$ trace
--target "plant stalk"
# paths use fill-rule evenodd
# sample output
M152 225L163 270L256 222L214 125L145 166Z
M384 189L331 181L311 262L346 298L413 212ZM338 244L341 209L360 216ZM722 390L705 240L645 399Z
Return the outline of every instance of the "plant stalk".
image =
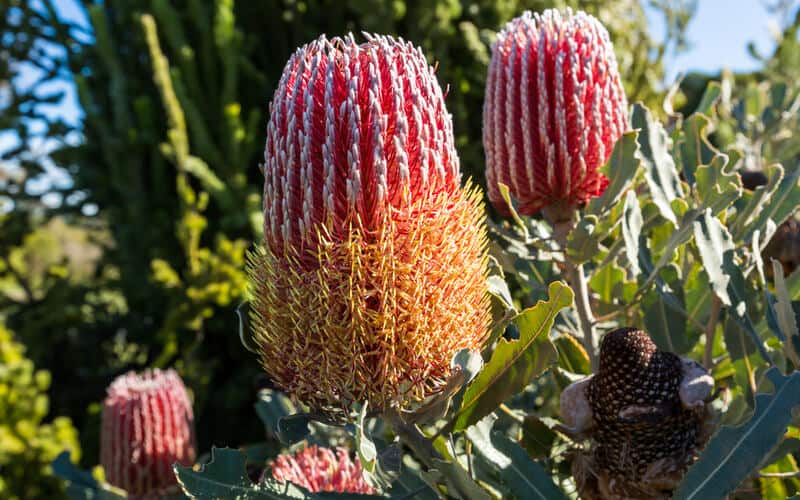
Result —
M591 363L592 371L596 371L598 367L597 352L598 352L597 337L595 330L595 323L590 303L588 285L583 266L572 261L567 252L568 236L575 226L578 216L577 210L573 207L554 205L543 210L543 214L553 228L553 238L558 244L564 254L565 276L575 295L575 305L578 315L583 337L580 339Z
M565 257L565 263L567 278L570 285L573 289L575 294L575 304L584 337L583 338L583 343L589 357L593 372L597 370L597 355L598 348L593 316L590 305L587 281L582 263L576 265L567 257Z

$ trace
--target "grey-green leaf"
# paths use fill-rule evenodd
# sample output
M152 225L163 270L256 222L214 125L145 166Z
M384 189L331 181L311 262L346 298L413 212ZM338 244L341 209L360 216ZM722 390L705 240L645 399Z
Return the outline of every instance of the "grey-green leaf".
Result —
M658 208L663 217L677 225L678 221L670 203L677 198L682 198L684 194L681 185L679 175L674 160L669 152L670 142L669 137L661 124L653 118L648 109L638 102L633 108L632 119L632 127L640 129L638 140L640 147L640 156L644 169L645 178L654 203Z
M476 453L498 472L501 479L509 488L517 498L524 499L532 498L545 500L564 499L568 498L542 467L531 459L523 448L500 432L491 432L495 417L490 415L471 428L467 430L467 436L473 442Z
M616 143L608 162L599 170L610 180L607 188L601 196L592 199L586 207L585 213L601 216L609 211L618 201L626 189L630 185L634 178L641 162L638 153L639 147L637 140L638 131L625 132Z
M174 470L180 485L186 494L192 497L201 499L238 497L239 498L270 498L258 491L246 473L246 457L244 453L236 449L224 448L212 448L211 461L203 466L199 470L176 464ZM279 495L273 498L281 498Z
M704 216L697 219L694 224L694 231L695 241L702 260L704 269L708 275L713 290L725 306L739 306L733 304L728 293L728 285L730 278L723 267L724 256L726 252L732 252L734 248L732 238L725 227L712 213L711 209L706 209Z
M639 276L640 270L638 259L639 251L639 235L640 237L643 221L641 211L636 194L633 190L627 192L624 208L624 215L622 221L622 232L629 264L634 277Z

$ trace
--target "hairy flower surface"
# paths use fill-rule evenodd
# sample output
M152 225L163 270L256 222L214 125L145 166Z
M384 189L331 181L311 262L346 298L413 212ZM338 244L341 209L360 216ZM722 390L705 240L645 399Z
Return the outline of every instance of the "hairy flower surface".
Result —
M367 42L358 45L351 37L329 40L321 38L299 49L287 64L271 104L264 164L265 245L251 261L252 322L263 366L279 387L318 410L346 410L353 401L369 400L371 408L379 410L422 399L440 389L449 375L451 357L462 348L478 349L487 333L486 248L483 209L477 189L461 187L458 159L453 144L452 126L438 82L420 50L389 37L367 35Z
M372 494L377 492L364 480L361 463L357 457L353 461L346 449L340 448L333 450L315 446L311 446L297 452L293 455L289 454L278 455L271 467L271 472L274 479L281 482L290 482L298 485L313 493L320 492L330 492Z
M136 496L159 494L177 483L172 468L173 464L192 465L196 454L192 406L185 387L177 373L172 370L162 371L157 369L139 374L129 372L115 379L107 390L102 413L101 444L101 460L108 482L127 491L129 495Z
M487 81L483 112L483 140L486 156L488 192L490 200L502 214L508 215L509 211L497 184L506 184L519 205L519 212L530 216L547 206L558 203L573 207L603 193L609 181L597 170L608 158L616 141L627 128L627 104L609 34L596 18L582 12L567 11L547 10L540 14L525 13L509 22L494 42Z

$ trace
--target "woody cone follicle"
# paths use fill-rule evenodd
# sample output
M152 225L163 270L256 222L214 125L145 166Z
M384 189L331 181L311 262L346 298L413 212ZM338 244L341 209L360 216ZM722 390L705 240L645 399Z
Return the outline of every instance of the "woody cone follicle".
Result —
M711 410L708 404L713 386L713 380L705 369L695 362L672 353L658 350L646 332L633 328L621 328L606 334L601 343L599 369L594 375L573 384L562 393L561 412L565 422L591 438L590 447L578 453L573 464L573 470L582 498L667 498L707 440L712 428Z

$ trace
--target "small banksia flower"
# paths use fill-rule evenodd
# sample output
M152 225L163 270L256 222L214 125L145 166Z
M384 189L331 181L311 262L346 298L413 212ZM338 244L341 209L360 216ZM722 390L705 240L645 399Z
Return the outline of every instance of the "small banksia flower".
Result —
M627 104L609 34L596 18L582 12L547 10L540 14L525 13L507 24L494 43L488 73L483 112L483 141L486 157L486 172L489 198L501 214L509 215L497 183L506 184L519 205L519 213L531 215L548 206L559 205L570 208L601 194L609 182L598 170L609 157L616 141L627 128Z
M102 413L101 444L101 461L107 481L111 484L125 490L131 497L155 495L168 491L177 484L172 467L176 462L187 466L193 464L196 454L192 406L185 387L177 373L172 370L163 371L156 369L139 374L131 371L115 379L107 390Z
M299 451L294 454L284 454L277 457L271 467L272 478L280 482L290 482L298 485L313 493L322 492L332 492L366 494L373 494L377 492L364 480L362 466L357 456L353 461L346 449L339 448L335 450L314 446L310 446Z
M593 376L575 383L563 391L561 401L562 418L574 433L591 436L591 446L586 452L578 453L573 464L573 471L582 498L667 498L707 440L713 428L709 399L713 388L713 380L705 369L695 362L672 353L660 351L645 332L634 328L622 328L605 335L601 345L599 370Z
M368 41L358 45L351 36L329 40L323 37L299 49L287 64L273 99L267 133L264 170L264 249L251 259L251 324L265 370L278 387L317 410L332 413L348 410L352 402L366 400L377 411L419 400L441 389L450 373L451 358L460 348L478 349L485 338L489 317L485 283L487 259L483 209L477 189L462 186L451 123L438 82L420 50L405 42L390 37L365 35Z

